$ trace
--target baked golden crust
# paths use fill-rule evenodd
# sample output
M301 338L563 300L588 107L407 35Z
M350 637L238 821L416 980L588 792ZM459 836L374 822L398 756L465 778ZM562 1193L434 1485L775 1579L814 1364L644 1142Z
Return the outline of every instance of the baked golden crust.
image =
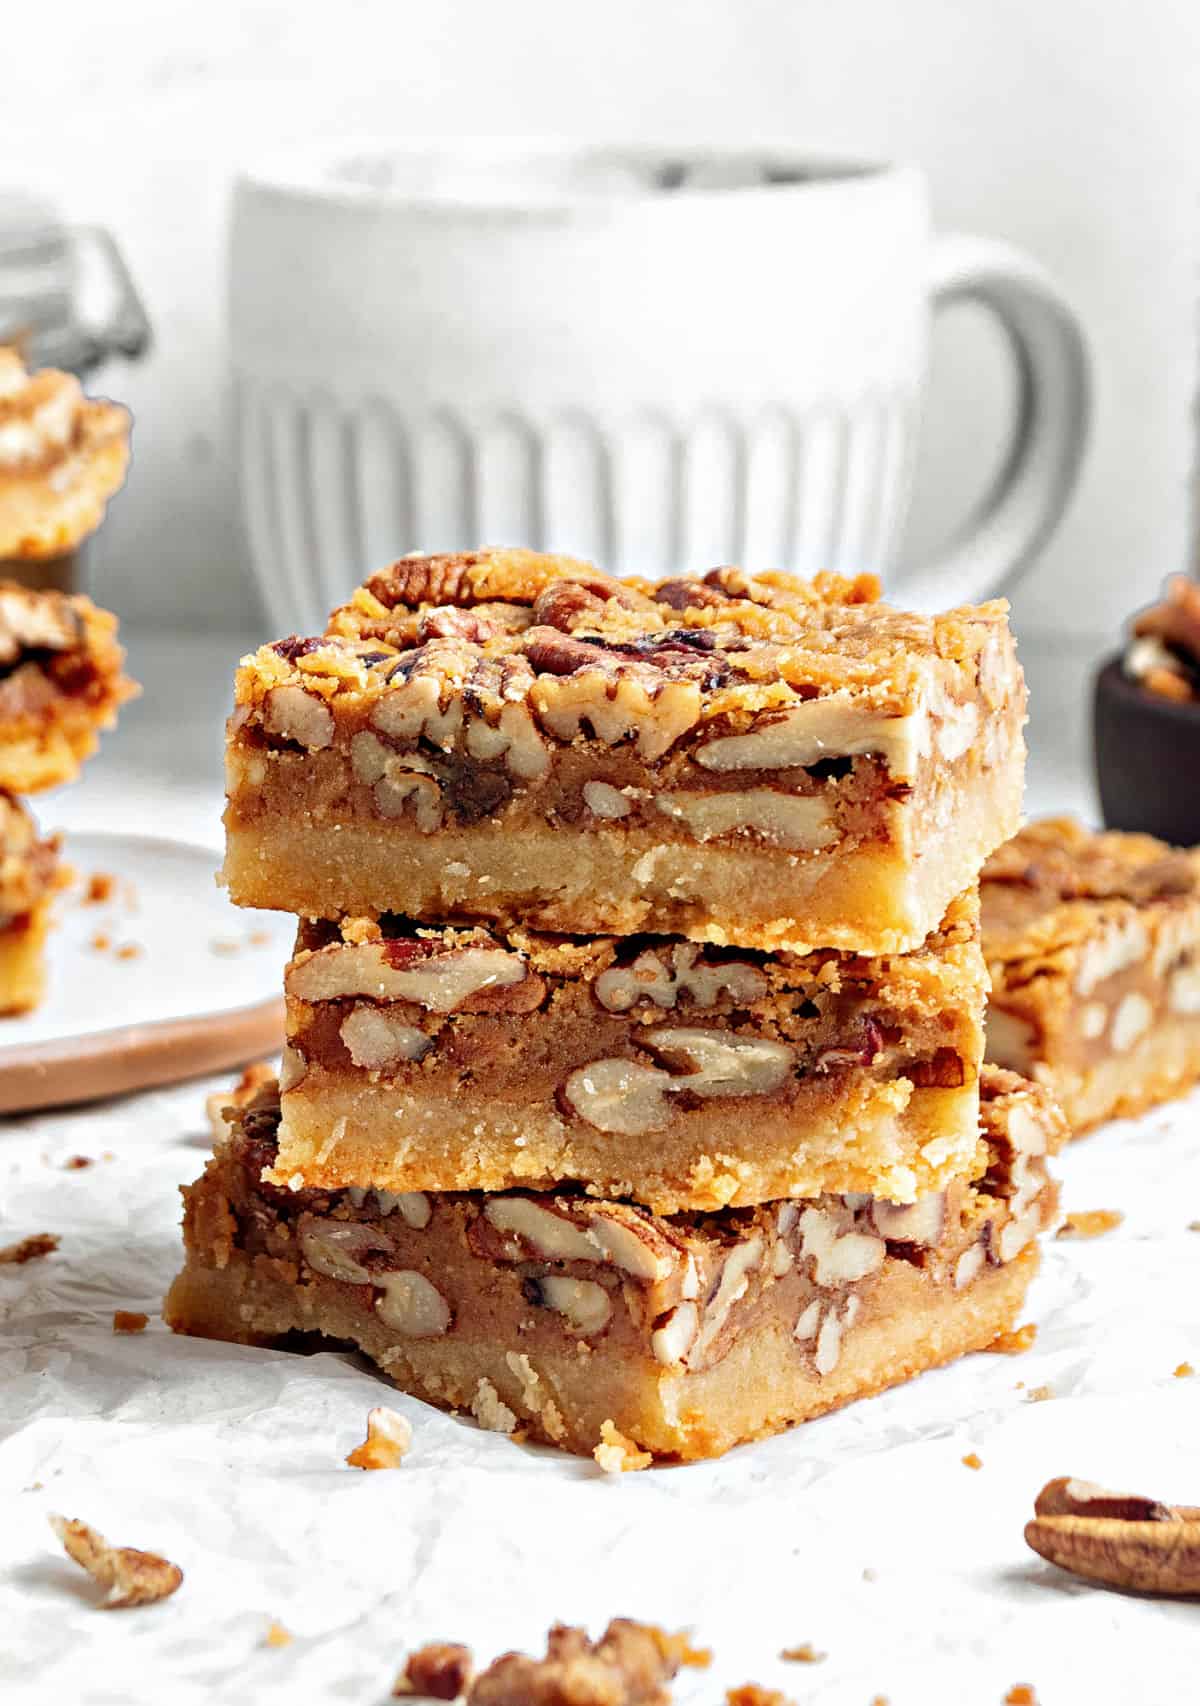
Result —
M1175 850L1147 835L1089 831L1071 819L1046 819L1028 826L988 861L981 878L983 941L991 988L987 1027L989 1057L1043 1080L1055 1089L1077 1133L1107 1118L1139 1111L1184 1090L1200 1073L1200 849Z
M865 1197L833 1197L704 1215L657 1217L631 1205L570 1195L291 1192L266 1183L279 1119L278 1100L268 1087L242 1109L202 1179L184 1191L187 1264L166 1302L165 1317L176 1330L255 1343L273 1342L291 1331L316 1331L357 1344L402 1386L437 1403L470 1408L485 1425L524 1430L574 1451L591 1454L607 1421L637 1447L668 1457L704 1458L984 1345L1011 1323L1033 1268L1037 1236L1053 1219L1056 1197L1044 1160L1057 1141L1057 1115L1044 1093L989 1073L983 1093L987 1171L906 1209Z
M874 585L717 570L700 580L653 583L614 579L582 565L523 552L403 560L354 596L322 638L279 641L242 662L228 734L227 884L235 901L329 917L394 909L399 879L406 911L435 920L456 913L571 932L654 930L766 949L829 946L871 953L915 949L1017 819L1023 762L1024 689L1002 603L926 619L877 603Z
M106 401L86 399L73 375L48 369L27 375L16 351L0 348L0 560L34 561L59 556L76 548L103 520L107 504L123 483L128 465L130 418L126 409Z
M673 937L575 938L458 927L419 927L398 918L302 924L287 973L288 1045L277 1179L334 1188L349 1181L394 1190L544 1188L574 1179L595 1195L627 1195L656 1211L704 1210L826 1191L866 1190L907 1202L969 1166L976 1146L985 974L977 942L977 901L973 892L955 901L940 930L916 954L870 959L824 951L806 956L705 948Z
M117 641L117 619L84 596L34 590L0 580L0 789L10 794L28 794L74 779L83 761L96 749L99 731L113 726L119 706L138 693L137 685L123 674L124 652Z

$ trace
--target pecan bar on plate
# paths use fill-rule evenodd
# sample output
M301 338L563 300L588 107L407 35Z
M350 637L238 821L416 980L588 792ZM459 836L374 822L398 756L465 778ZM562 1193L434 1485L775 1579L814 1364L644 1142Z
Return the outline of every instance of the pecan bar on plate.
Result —
M272 1086L247 1094L201 1180L184 1190L186 1261L163 1310L176 1331L267 1346L311 1333L360 1348L404 1389L441 1406L471 1410L484 1425L526 1433L580 1453L592 1452L608 1422L636 1446L665 1458L706 1458L898 1382L988 1343L1012 1325L1037 1262L1036 1238L1053 1217L1057 1198L1044 1161L1063 1136L1062 1119L1046 1091L987 1068L982 1097L985 1168L906 1208L857 1193L670 1218L630 1204L576 1194L289 1190L273 1184L280 1104Z
M801 953L823 946L876 955L918 949L994 847L1017 828L1023 769L1024 686L1002 602L927 618L879 604L875 582L716 570L701 579L655 583L614 579L583 564L516 550L405 559L367 581L320 638L280 640L243 661L229 730L226 882L236 902L315 917L376 916L401 904L416 919L467 917L569 933L672 932L698 941Z
M137 692L136 685L122 674L125 654L116 639L117 619L84 596L28 589L0 581L0 790L30 794L74 779L83 761L97 748L99 731L113 725L118 707Z
M63 881L56 839L41 839L31 815L15 800L0 792L0 1015L28 1011L40 1002L44 985L43 951L50 920L52 897Z
M302 923L285 979L289 1035L275 1182L333 1189L348 1180L393 1191L538 1188L576 1179L597 1196L629 1196L661 1214L858 1189L909 1202L971 1164L978 1140L978 1085L986 975L978 943L978 897L972 892L954 901L940 929L915 953L870 959L828 950L799 955L700 945L678 937L572 938L509 928L419 926L401 918Z
M130 416L125 409L108 401L85 398L77 377L51 368L28 374L16 350L0 347L0 561L41 561L70 552L101 525L108 502L124 481L129 457Z
M981 879L984 950L992 985L986 1028L988 1058L1054 1087L1075 1133L1118 1115L1130 1115L1178 1094L1200 1077L1200 850L1178 851L1147 835L1114 832L1092 833L1070 819L1048 819L1029 825L990 860Z

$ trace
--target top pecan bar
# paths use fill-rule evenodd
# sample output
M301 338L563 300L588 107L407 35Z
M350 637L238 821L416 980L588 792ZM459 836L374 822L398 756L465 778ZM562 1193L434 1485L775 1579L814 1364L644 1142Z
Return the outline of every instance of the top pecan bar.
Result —
M325 637L279 641L243 661L229 733L228 883L235 901L321 917L403 910L413 918L471 916L567 932L651 930L763 949L899 952L917 947L1017 822L1023 769L1024 688L1002 602L930 618L880 604L875 581L714 570L699 580L619 581L581 563L519 551L406 558L370 579L332 618Z

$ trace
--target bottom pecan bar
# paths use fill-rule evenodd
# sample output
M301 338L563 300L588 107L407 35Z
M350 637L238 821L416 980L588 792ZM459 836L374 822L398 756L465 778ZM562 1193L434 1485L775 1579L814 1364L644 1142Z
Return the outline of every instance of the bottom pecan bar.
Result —
M663 1457L704 1458L876 1391L986 1344L1013 1322L1037 1263L1036 1240L1057 1207L1045 1159L1065 1135L1061 1115L1045 1093L1008 1073L988 1072L983 1086L985 1173L903 1207L862 1195L827 1196L704 1215L656 1216L629 1204L575 1194L287 1190L261 1181L273 1159L280 1111L274 1085L259 1089L234 1111L204 1176L184 1191L187 1261L167 1300L165 1316L176 1331L247 1343L276 1344L292 1333L317 1334L361 1348L405 1390L509 1432L519 1429L582 1454L592 1451L607 1420L637 1446Z

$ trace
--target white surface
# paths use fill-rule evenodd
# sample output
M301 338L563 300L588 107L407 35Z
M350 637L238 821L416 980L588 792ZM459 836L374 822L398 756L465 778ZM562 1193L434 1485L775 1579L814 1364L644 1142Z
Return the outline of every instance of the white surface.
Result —
M62 856L79 878L56 902L56 923L48 942L48 981L45 1001L31 1013L0 1020L0 1074L8 1052L130 1027L188 1018L203 1018L257 1005L280 995L279 967L294 938L294 924L279 914L250 914L233 906L215 884L216 856L205 848L148 836L83 833L64 837ZM85 902L87 877L99 871L117 879L111 899L101 903ZM96 936L108 937L108 948L93 947ZM127 945L138 951L123 959L117 951Z
M1195 1503L1200 1485L1200 1387L1170 1373L1184 1359L1200 1367L1200 1236L1185 1229L1200 1213L1200 1097L1075 1146L1059 1164L1068 1208L1124 1208L1125 1227L1094 1243L1055 1243L1024 1317L1041 1324L1035 1351L1015 1359L982 1356L717 1463L604 1481L590 1464L513 1446L398 1396L349 1358L298 1358L172 1338L156 1317L144 1336L114 1337L113 1309L156 1310L180 1259L177 1186L204 1165L204 1084L0 1125L0 1245L44 1229L63 1237L59 1253L23 1268L0 1267L0 1696L7 1706L273 1706L382 1706L408 1647L430 1637L465 1638L486 1658L510 1644L536 1649L556 1617L599 1627L617 1612L689 1626L716 1651L713 1671L684 1674L677 1700L714 1706L727 1686L755 1677L812 1706L862 1706L880 1692L896 1706L997 1706L1014 1682L1033 1681L1045 1706L1174 1706L1193 1686L1195 1608L1105 1594L1056 1574L1025 1549L1020 1534L1038 1488L1055 1473L1076 1473ZM127 823L218 845L220 734L233 662L246 641L132 635L132 669L146 687L80 785L37 803L41 822L80 828ZM1045 682L1034 698L1031 808L1085 807L1083 655L1061 646L1022 653ZM82 1516L118 1543L161 1549L187 1572L181 1592L162 1606L111 1615L94 1610L86 1578L58 1552L45 1512ZM367 1477L343 1465L381 1398L414 1418L414 1453L399 1471ZM779 1648L807 1640L830 1655L819 1667L776 1664ZM297 1637L283 1650L262 1646L273 1618ZM1057 1400L1030 1404L1025 1393L1049 1382ZM61 1170L78 1153L98 1158L89 1170ZM985 1464L977 1474L960 1463L973 1450Z
M459 146L358 141L290 153L257 166L237 186L231 240L231 335L244 511L263 596L276 632L318 633L347 586L396 555L504 540L590 558L617 572L664 578L710 564L885 575L897 600L927 610L985 599L1027 562L1060 518L1075 483L1086 436L1091 371L1077 320L1044 272L1008 244L931 234L926 183L914 168L823 162L803 150L589 148L545 142L503 148L494 140ZM909 573L897 562L924 409L931 314L969 301L989 307L1006 334L1015 399L1002 479L947 552ZM979 444L978 481L990 472L988 448Z
M682 1677L676 1700L714 1706L727 1686L753 1678L814 1706L861 1706L881 1692L896 1706L997 1706L1014 1682L1033 1682L1043 1706L1167 1706L1194 1694L1195 1607L1115 1595L1059 1575L1024 1548L1021 1529L1045 1480L1067 1472L1186 1503L1200 1491L1200 1380L1172 1377L1185 1359L1200 1367L1200 1235L1186 1228L1200 1213L1200 1097L1089 1138L1060 1161L1068 1209L1123 1208L1125 1225L1095 1242L1053 1242L1023 1318L1039 1323L1036 1348L1020 1357L982 1355L712 1464L655 1470L609 1482L591 1463L518 1446L399 1396L347 1356L309 1358L172 1338L156 1318L143 1336L114 1337L113 1309L155 1310L179 1260L177 1184L201 1169L203 1088L192 1086L84 1114L33 1119L0 1133L0 1243L43 1229L63 1238L56 1255L0 1274L0 1695L17 1706L69 1700L87 1706L382 1703L408 1646L430 1638L464 1639L486 1658L506 1646L536 1647L555 1618L599 1628L615 1613L689 1626L715 1653L714 1669ZM83 1517L116 1542L161 1550L185 1570L184 1587L165 1605L115 1614L96 1611L85 1577L56 1550L46 1512ZM381 1399L412 1418L416 1444L401 1469L367 1476L343 1464ZM777 1663L779 1648L807 1640L829 1655L818 1667ZM274 1618L297 1638L284 1650L262 1645ZM81 1172L61 1170L71 1154L114 1155ZM1032 1403L1028 1391L1046 1383L1056 1398Z
M521 0L502 8L477 0L414 9L388 0L348 0L335 17L315 0L214 0L200 12L143 0L12 7L4 38L13 67L0 114L0 175L57 197L76 218L111 222L124 242L154 318L159 343L146 367L107 376L137 413L134 472L108 527L101 587L125 614L219 624L254 619L247 553L235 527L231 417L225 377L223 253L231 179L238 164L293 141L361 134L529 133L636 139L784 140L831 153L916 159L930 171L938 227L992 232L1034 253L1082 308L1099 362L1096 431L1082 489L1064 528L1020 599L1029 623L1110 633L1184 557L1195 360L1200 12L1194 1L1018 0L991 6L948 0L844 0L839 6L786 5L777 0L699 0L687 6L614 0L600 10ZM983 452L999 457L1010 409L1003 345L981 315L964 308L934 341L934 382L912 530L913 556L924 558L984 489Z

